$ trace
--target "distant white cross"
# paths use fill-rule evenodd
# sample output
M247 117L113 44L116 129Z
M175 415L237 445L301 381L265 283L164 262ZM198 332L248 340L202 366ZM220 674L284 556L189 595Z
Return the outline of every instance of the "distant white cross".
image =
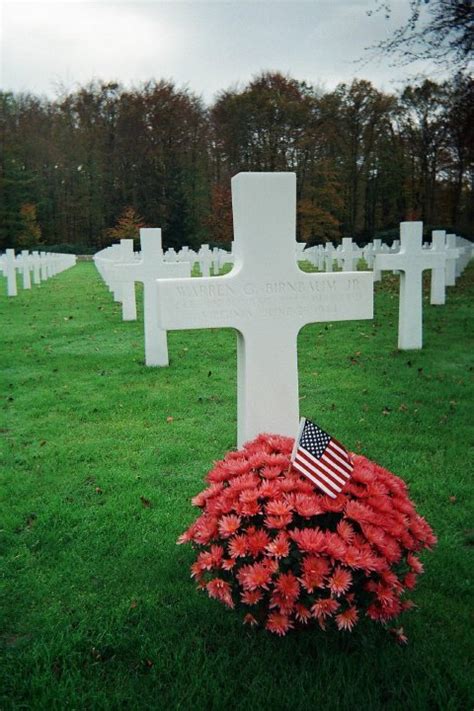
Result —
M23 289L31 289L30 267L29 254L29 250L22 250L21 255L21 265L23 285Z
M140 233L141 252L140 259L118 265L118 270L126 274L126 278L132 282L142 282L144 286L144 319L145 361L147 366L167 366L169 362L166 331L159 327L157 317L158 309L156 283L156 278L185 277L190 276L190 264L185 262L181 263L165 262L162 247L161 228L141 228Z
M446 234L446 252L447 256L446 271L446 286L455 286L456 280L456 264L461 254L461 250L456 246L456 235L452 234Z
M343 238L341 247L339 252L338 257L342 263L342 271L357 271L357 265L362 253L357 244L353 243L351 238Z
M447 261L446 248L446 233L442 230L437 230L432 232L432 242L431 251L445 255L444 263L433 267L431 274L430 301L431 305L444 305L446 301L445 289L446 285L446 265Z
M16 260L15 253L14 249L7 249L5 258L6 262L6 266L7 288L7 292L8 296L17 296L18 291L17 290L16 267Z
M445 255L437 251L422 249L422 238L423 222L401 222L400 227L401 244L399 253L387 253L377 254L374 267L375 270L400 270L399 319L398 346L399 350L422 349L422 271L444 266Z
M119 260L113 267L115 287L118 288L118 297L122 304L122 317L124 321L133 321L137 319L135 286L134 281L130 274L130 267L137 262L134 256L134 243L133 239L120 239Z
M296 208L296 176L292 173L242 173L232 178L232 193L235 246L235 261L233 270L222 277L158 281L159 323L163 329L218 328L230 327L237 330L238 354L238 445L264 431L292 436L297 434L299 416L297 349L297 336L302 327L309 323L373 318L373 285L371 272L339 273L305 273L300 270L295 258Z

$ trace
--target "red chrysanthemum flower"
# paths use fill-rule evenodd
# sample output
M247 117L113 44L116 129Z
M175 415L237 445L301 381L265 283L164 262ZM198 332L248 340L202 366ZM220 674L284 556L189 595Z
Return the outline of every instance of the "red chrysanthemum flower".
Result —
M241 600L243 604L248 605L255 605L261 600L263 596L260 590L246 590L241 593Z
M312 617L311 611L303 604L296 604L294 610L295 619L299 622L303 624L308 624Z
M337 596L344 593L348 591L352 583L352 576L350 572L340 567L335 567L333 572L331 576L328 581L328 587L333 595Z
M410 572L405 575L405 576L403 580L403 584L406 588L410 590L414 588L416 585L417 576L414 572Z
M403 592L414 587L423 568L418 552L435 544L436 538L428 524L416 511L403 482L383 468L359 455L352 455L354 467L351 480L334 500L325 495L308 480L290 467L292 439L270 435L261 435L237 452L229 452L207 475L208 487L192 500L202 513L178 539L178 543L190 542L199 551L190 571L198 587L231 608L236 600L246 613L244 623L254 627L258 623L277 635L284 635L297 624L316 624L324 630L328 625L341 630L351 630L361 614L384 624L414 605L410 600L402 600ZM401 628L393 627L392 634L402 642L405 636ZM255 615L248 614L248 606L255 606ZM225 580L217 576L224 570Z
M423 573L424 569L423 565L419 559L414 555L410 552L407 556L407 563L411 569L414 573L419 574Z
M310 553L326 551L326 537L324 532L318 528L308 528L300 529L296 528L289 532L290 537L297 545L301 551Z
M268 617L266 625L266 629L280 636L283 636L294 626L290 619L288 615L277 612L271 612Z
M204 551L199 554L197 562L199 563L203 570L210 570L215 567L219 567L221 563L223 556L224 551L222 547L217 545L212 545L209 551Z
M248 552L248 540L246 534L238 534L231 538L228 543L228 548L229 554L232 558L245 557Z
M339 535L345 542L350 544L354 540L355 533L354 529L350 523L343 519L338 522L337 528L337 532Z
M330 569L330 564L327 559L319 556L307 555L302 559L302 575L299 579L301 583L307 592L312 593L317 588L325 586L325 579Z
M219 532L222 538L228 538L234 534L239 528L241 524L241 518L236 515L229 514L221 518L218 525Z
M221 564L221 568L224 570L228 571L232 570L235 566L235 560L231 559L223 559Z
M288 534L282 530L270 543L267 544L266 549L266 553L276 558L288 557L289 553L289 548L290 550Z
M315 602L311 609L313 616L321 620L325 620L327 617L331 617L336 612L339 607L339 602L332 598L321 598Z
M282 597L293 601L298 597L300 589L300 585L296 577L293 573L289 572L290 573L282 573L277 579L274 584L274 588Z
M284 516L291 513L292 507L288 500L282 499L275 499L268 502L265 506L265 511L267 515L274 516Z
M219 578L215 578L208 582L206 586L209 596L218 600L224 603L229 607L233 608L234 604L232 599L231 588L229 583Z
M255 557L264 552L265 552L266 548L270 541L270 536L266 531L257 529L254 527L249 527L247 530L247 541L248 549L249 553Z
M336 623L339 630L346 630L351 631L358 619L358 613L356 607L349 607L344 611L336 615Z
M216 517L210 516L203 514L195 523L193 534L193 542L204 545L208 543L217 536L218 530L218 521Z
M271 580L272 572L264 562L259 563L255 563L252 565L246 565L241 568L238 573L238 578L244 590L254 590L258 588L268 589Z
M265 517L264 522L266 527L270 529L282 529L287 527L292 520L292 515L293 514L289 513L284 515L278 516L269 516Z
M294 508L297 514L305 518L309 518L316 515L324 513L317 496L313 494L313 495L301 493L296 493L294 499Z

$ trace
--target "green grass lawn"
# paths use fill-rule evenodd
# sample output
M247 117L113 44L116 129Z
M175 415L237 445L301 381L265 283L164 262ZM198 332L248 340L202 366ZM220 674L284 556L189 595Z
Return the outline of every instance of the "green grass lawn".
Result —
M11 300L0 293L2 348L1 489L0 709L268 709L274 710L471 709L473 704L472 655L473 520L470 437L472 421L472 303L474 272L472 266L449 292L446 307L431 307L425 295L424 348L421 352L397 352L398 279L388 274L377 288L375 320L307 326L299 335L300 410L354 450L379 462L408 482L412 497L439 537L437 549L423 556L427 570L413 596L419 608L399 618L410 640L407 648L396 645L384 629L366 621L351 634L302 631L281 639L242 627L241 616L196 591L189 573L193 550L175 545L176 538L196 516L189 499L203 488L203 478L213 462L234 446L236 438L236 335L230 330L171 332L169 336L170 368L144 368L142 321L122 323L121 312L90 262L82 264Z

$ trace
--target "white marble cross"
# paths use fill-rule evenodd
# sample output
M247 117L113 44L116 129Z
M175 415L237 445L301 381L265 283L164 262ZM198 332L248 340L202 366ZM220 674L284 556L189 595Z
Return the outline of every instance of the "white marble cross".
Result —
M432 232L432 243L431 250L445 255L444 263L433 267L431 274L430 303L433 305L444 305L446 301L445 291L446 283L446 265L447 259L445 246L446 234L444 230L437 230Z
M211 270L213 262L213 253L208 244L203 244L199 250L197 259L199 263L200 270L203 277L209 277L211 274Z
M398 346L400 350L418 349L422 348L422 275L423 271L439 266L444 266L445 256L437 251L424 250L422 246L422 238L423 222L401 222L400 227L401 244L399 253L380 253L376 256L374 270L400 270L399 319Z
M134 252L134 243L133 239L121 239L120 242L119 262L114 266L114 270L119 287L120 299L122 303L122 319L125 321L133 321L137 319L135 285L134 280L130 275L130 267L136 263Z
M38 251L32 251L33 274L33 280L34 284L41 284L40 265L40 257Z
M16 260L15 253L14 249L7 249L5 258L6 262L7 291L8 296L17 296L18 292L17 290L16 267Z
M351 238L343 238L341 247L338 256L341 262L343 271L357 271L357 265L362 253L357 244L353 243Z
M232 193L235 247L235 262L232 271L221 277L158 281L159 322L162 329L217 328L233 328L237 330L238 356L238 445L265 431L294 437L297 433L299 416L297 349L297 337L301 328L308 323L373 318L373 285L371 272L343 273L305 273L300 270L295 258L296 210L296 175L292 173L240 173L232 179Z
M333 272L334 261L336 256L336 250L331 242L327 242L325 245L325 272Z
M23 289L31 289L30 267L29 252L28 250L22 250L21 255L21 265L23 285Z
M373 264L373 278L374 282L376 281L380 281L382 277L381 271L376 268L376 259L377 255L382 253L383 249L382 248L382 240L378 238L373 240L372 247L372 251L374 259Z
M156 283L156 278L186 277L190 276L191 265L187 262L165 262L162 249L161 229L157 228L140 228L141 256L139 261L118 265L118 271L124 270L131 282L141 281L144 286L144 319L145 361L147 366L167 366L169 362L166 331L159 327L157 316L158 309Z
M452 234L446 234L446 252L447 256L446 271L446 286L455 286L456 280L456 263L460 256L460 251L457 247L456 242L456 235Z

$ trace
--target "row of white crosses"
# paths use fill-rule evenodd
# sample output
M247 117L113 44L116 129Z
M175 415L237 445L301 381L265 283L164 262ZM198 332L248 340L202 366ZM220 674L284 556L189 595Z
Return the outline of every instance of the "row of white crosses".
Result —
M50 253L44 252L23 250L17 256L14 249L7 249L4 254L0 255L0 268L7 281L7 296L17 296L18 292L17 279L17 273L20 273L22 277L22 289L31 289L32 285L37 285L55 275L75 265L77 260L75 255L59 253Z
M460 275L472 256L472 245L466 240L462 240L454 235L446 235L445 231L440 230L432 232L432 244L422 245L423 222L405 222L400 224L400 250L395 253L380 253L375 256L374 270L381 272L385 270L395 270L400 276L398 347L400 350L421 349L423 344L422 331L422 271L431 270L431 280L430 301L431 305L444 305L446 297L446 286L455 284L456 275Z
M295 242L296 175L287 173L238 174L232 182L235 246L234 268L226 276L190 278L190 267L196 257L187 260L187 276L177 273L182 262L166 262L161 253L161 230L141 230L142 253L139 261L133 254L133 246L128 245L128 254L115 255L111 261L116 289L121 289L121 299L125 298L123 286L139 280L145 284L145 336L147 365L168 365L166 331L173 329L231 327L237 330L238 366L238 445L265 430L294 436L298 421L297 333L306 323L373 318L373 273L353 271L361 252L346 241L341 247L341 265L344 271L336 273L303 273L296 262L305 256ZM422 223L402 223L400 245L395 245L396 252L380 244L374 243L374 269L379 272L386 269L400 273L401 285L400 310L400 348L421 348L421 272L428 267L435 270L433 292L439 300L444 287L439 285L448 255L446 248L441 249L440 237L435 233L432 248L422 249ZM104 272L103 252L95 256L98 268ZM325 248L325 256L333 262L334 250ZM167 252L167 258L178 257L179 253ZM202 255L205 260L210 250L204 249Z
M191 263L187 261L165 262L162 247L161 228L141 228L140 233L141 252L136 256L133 251L133 239L124 239L117 245L106 248L94 256L96 266L112 292L116 301L122 302L122 320L136 320L135 282L142 282L144 289L144 322L145 362L147 366L167 366L169 362L166 332L159 327L157 317L157 299L156 280L162 278L191 276Z
M344 272L333 274L305 273L299 269L295 256L296 216L296 176L292 173L243 173L232 179L235 247L230 258L234 265L230 273L220 277L190 278L190 263L164 261L161 246L161 229L144 229L140 231L141 256L138 262L128 244L129 263L123 257L124 245L117 245L94 255L97 268L123 303L124 285L139 281L144 282L146 364L160 366L168 365L166 331L173 329L231 327L237 330L238 368L238 445L265 430L293 436L297 430L299 414L297 352L297 334L307 323L373 318L373 281L371 272ZM178 272L184 265L187 273ZM221 257L229 261L229 253Z

